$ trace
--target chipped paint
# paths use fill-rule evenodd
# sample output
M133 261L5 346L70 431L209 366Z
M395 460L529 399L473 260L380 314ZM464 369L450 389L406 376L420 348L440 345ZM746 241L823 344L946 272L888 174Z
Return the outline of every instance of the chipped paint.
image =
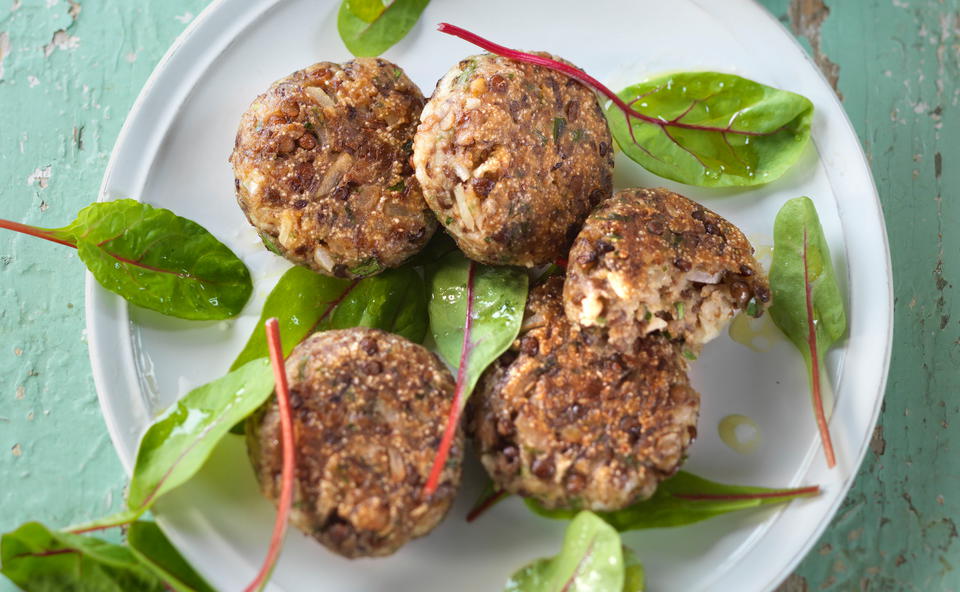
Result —
M5 73L4 64L6 56L10 53L11 46L8 32L0 32L0 80L3 80Z
M52 175L52 165L48 165L44 167L37 167L27 178L27 185L33 186L36 183L39 189L45 189L48 187L50 179Z
M822 51L821 34L822 25L830 14L830 8L826 6L823 0L791 0L788 13L793 31L807 40L812 50L814 61L842 100L842 95L838 89L839 73L839 66Z
M49 57L57 49L66 51L76 49L79 45L79 38L69 34L65 29L59 29L53 33L51 41L43 47L44 57Z

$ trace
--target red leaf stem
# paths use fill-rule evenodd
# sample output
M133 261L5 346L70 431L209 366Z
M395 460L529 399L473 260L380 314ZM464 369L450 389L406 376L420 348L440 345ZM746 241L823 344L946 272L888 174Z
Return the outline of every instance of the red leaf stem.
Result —
M466 517L466 522L470 523L477 519L481 515L504 499L510 495L506 490L500 489L492 492L487 496L478 501L476 505L470 510Z
M260 571L254 580L244 591L255 592L262 589L273 570L281 549L288 522L289 513L292 505L295 458L293 423L287 377L285 369L278 320L270 317L265 324L271 361L276 383L276 391L279 408L281 428L282 460L281 490L273 532L268 552Z
M75 243L55 236L50 230L27 225L4 219L0 219L0 228L11 230L73 248L78 248ZM184 279L203 280L192 274L154 267L143 263L139 260L132 260L104 249L109 256L120 262L158 273L174 275ZM118 237L114 237L98 243L99 247ZM207 283L216 283L206 279Z
M634 109L611 90L593 77L571 65L553 59L508 48L495 43L457 26L446 23L439 23L438 31L455 36L499 56L548 68L566 75L592 88L609 99L624 113L628 120L634 118L659 127L666 133L669 127L713 132L728 133L747 136L763 136L775 133L780 129L769 132L758 132L742 130L736 130L732 128L735 117L726 127L706 126L681 122L680 120L686 113L672 120L666 120L644 114ZM628 126L632 135L632 126Z
M46 240L73 248L77 248L76 244L66 240L56 237L49 231L45 229L27 225L12 221L0 219L0 228L2 228L18 232Z
M674 497L681 499L693 501L720 501L727 500L731 501L757 499L765 499L797 496L795 497L819 495L820 491L820 486L811 486L807 487L767 492L743 494L699 494L695 493L685 494L670 494Z
M360 279L354 279L351 283L347 285L341 293L333 300L327 303L327 307L317 320L310 328L306 334L308 336L312 335L316 331L318 326L335 310L360 282Z
M578 575L592 554L596 541L597 535L595 535L590 541L584 554L573 571L560 590L560 592L568 592L571 588L576 580Z
M807 338L811 361L811 384L813 395L813 401L816 420L823 444L827 467L832 469L836 464L835 455L822 400L819 364L820 360L817 339L812 296L812 287L809 276L808 253L808 236L806 227L804 226L802 259L804 275L806 312L808 329Z
M423 494L426 499L432 495L437 488L440 476L447 460L452 443L462 412L464 393L466 386L466 371L470 352L472 348L471 334L472 330L474 298L474 281L475 263L471 260L468 267L466 316L455 390L443 436L432 466Z

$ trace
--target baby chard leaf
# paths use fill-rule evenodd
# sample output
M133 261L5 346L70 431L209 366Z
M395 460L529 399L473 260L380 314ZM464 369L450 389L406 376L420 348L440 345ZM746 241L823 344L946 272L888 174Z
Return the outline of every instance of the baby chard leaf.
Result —
M169 587L178 592L214 592L214 590L193 568L180 554L154 522L144 521L136 521L129 525L126 535L128 547L141 563L163 580Z
M551 559L540 559L519 570L507 582L503 592L591 592L596 590L634 592L643 590L643 571L632 552L625 553L618 532L596 515L587 510L576 515L567 528L561 552Z
M777 215L774 225L774 251L769 275L773 301L769 310L773 321L803 355L807 367L816 419L823 443L828 467L835 466L835 456L829 431L822 393L824 385L829 386L823 363L825 352L846 333L846 319L843 296L837 283L827 243L813 201L806 197L799 197L786 202Z
M189 480L198 472L219 442L229 431L266 401L273 391L274 381L269 362L266 358L257 358L218 379L194 389L179 400L168 412L149 427L141 440L126 499L127 510L93 522L70 528L72 533L82 533L130 523L149 509L159 497Z
M767 183L781 176L799 157L809 138L813 107L809 100L799 95L769 87L734 75L711 72L687 72L671 74L629 87L617 94L585 72L557 60L504 47L457 26L441 23L438 30L461 38L499 56L544 67L559 72L592 88L611 101L606 111L612 134L628 156L655 174L688 184L707 186L746 186ZM555 135L561 133L563 125L559 120L555 122Z
M144 566L133 552L125 546L114 544L95 538L54 531L37 522L28 522L14 531L4 534L0 540L0 572L26 592L52 592L62 590L82 590L164 592L168 589L162 579L153 571ZM177 590L190 590L187 588L173 588Z
M252 293L252 283L248 269L234 253L199 224L166 210L128 199L95 203L80 211L75 221L67 227L56 229L38 228L0 219L0 228L6 228L76 248L80 258L103 287L121 296L133 304L171 316L194 320L209 320L231 318L240 312Z
M178 401L165 416L153 423L148 429L141 440L133 473L128 489L127 504L132 511L146 511L156 499L190 479L202 466L217 444L229 431L231 427L249 415L263 403L273 391L274 382L268 361L262 358L254 360L218 379L194 389Z
M348 50L356 57L376 57L401 40L413 27L430 0L393 0L385 3L381 0L342 0L338 14L338 31Z
M462 253L456 252L443 257L429 272L430 301L428 307L431 331L441 358L450 366L456 369L456 386L446 427L425 490L426 496L433 492L447 457L462 411L482 372L508 348L519 332L528 292L528 275L520 268L485 266L469 260Z
M797 161L809 139L813 104L801 95L773 88L735 75L712 72L682 72L659 77L626 88L617 94L632 110L625 113L617 103L611 103L606 110L612 134L626 155L657 175L683 183L702 186L749 186L767 183L778 178Z
M721 484L696 476L681 470L674 476L662 482L652 497L618 511L597 513L601 518L619 531L674 527L695 523L721 514L772 504L784 503L796 498L819 495L818 486L793 489L774 489L759 487ZM542 516L554 519L572 519L577 513L573 510L548 510L529 497L525 502L530 509Z
M295 265L285 272L267 298L261 316L245 346L230 368L235 369L250 361L268 355L266 338L262 326L267 319L275 317L279 320L285 357L298 344L314 332L326 330L356 327L372 327L398 334L418 343L422 341L426 333L428 323L425 285L420 275L413 268L405 267L360 280L347 280L325 276Z

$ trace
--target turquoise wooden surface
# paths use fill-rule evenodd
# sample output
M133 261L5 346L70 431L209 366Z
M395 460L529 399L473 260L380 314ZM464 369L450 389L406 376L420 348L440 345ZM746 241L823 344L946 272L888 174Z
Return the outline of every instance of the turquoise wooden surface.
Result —
M960 513L960 462L954 452L960 441L960 305L953 286L960 272L960 166L960 4L960 0L762 0L763 4L794 31L838 89L870 159L887 218L895 275L896 335L884 411L859 477L833 524L782 590L960 590L960 549L954 517ZM43 226L59 226L95 197L104 165L127 112L147 76L174 38L207 3L203 0L140 2L116 0L4 0L0 14L0 217ZM5 232L0 235L0 504L0 532L34 518L56 527L103 515L118 505L125 482L99 413L84 341L82 266L70 249Z

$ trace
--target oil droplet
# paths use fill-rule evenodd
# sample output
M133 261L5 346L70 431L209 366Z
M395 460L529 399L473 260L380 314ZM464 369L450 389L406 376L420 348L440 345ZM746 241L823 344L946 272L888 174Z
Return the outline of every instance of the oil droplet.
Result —
M762 264L764 268L769 268L769 265L772 259L773 251L773 246L769 244L754 243L755 252L754 255L757 260Z
M770 350L776 342L783 339L782 334L773 323L768 313L758 318L754 318L742 311L734 318L729 327L728 333L733 340L749 348L754 351L762 353Z
M733 450L742 454L752 453L760 443L760 429L756 422L747 416L736 414L731 414L721 419L718 425L718 432L721 440Z

